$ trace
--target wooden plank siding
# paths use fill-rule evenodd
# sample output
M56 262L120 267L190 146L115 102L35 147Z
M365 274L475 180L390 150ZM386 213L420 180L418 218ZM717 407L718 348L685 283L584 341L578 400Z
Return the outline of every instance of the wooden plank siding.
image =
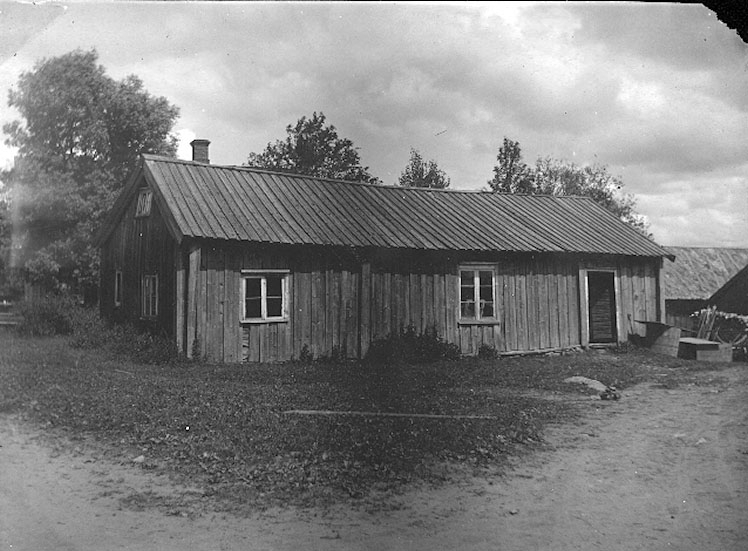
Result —
M334 247L263 245L227 241L185 239L180 247L171 239L154 203L152 217L141 219L125 216L104 245L102 257L102 313L113 319L136 322L140 313L140 275L154 272L159 274L159 329L173 336L180 349L188 356L194 351L214 362L270 362L297 359L306 351L316 357L338 354L350 358L364 357L371 342L411 326L417 332L433 330L446 341L457 344L464 355L477 354L481 346L490 346L502 354L561 349L588 344L583 340L586 326L585 270L615 270L620 341L633 332L643 335L646 328L639 321L658 321L662 314L659 258L550 254L501 253L489 254L404 252L377 249L359 250ZM287 320L264 323L241 323L242 270L287 270ZM472 323L459 320L460 264L488 263L495 271L495 320L487 323ZM113 308L115 270L123 271L123 305Z
M175 338L178 326L177 310L178 275L184 276L180 271L181 260L178 247L171 237L156 203L152 202L150 216L135 218L137 193L127 207L119 223L102 246L100 277L101 294L100 309L103 316L116 322L135 324ZM143 275L158 275L158 316L154 319L143 319L141 305L142 279ZM114 305L114 285L116 271L122 272L122 300L119 306Z

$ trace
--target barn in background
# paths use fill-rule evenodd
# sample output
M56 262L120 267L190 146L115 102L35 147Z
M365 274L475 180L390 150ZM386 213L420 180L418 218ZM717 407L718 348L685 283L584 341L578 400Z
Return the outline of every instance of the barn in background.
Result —
M670 325L695 331L698 327L698 318L690 315L715 303L709 299L743 268L748 265L748 248L696 247L666 247L675 258L674 262L665 262L663 273L663 286L665 298L666 322Z
M748 264L744 268L737 273L726 283L712 295L708 301L709 306L716 307L718 311L746 316L748 316Z
M199 355L216 362L283 361L299 357L304 349L315 356L338 354L353 358L364 357L371 342L409 326L420 332L429 328L470 356L485 344L502 353L560 350L568 347L612 344L646 332L642 321L664 321L664 299L661 286L662 259L671 255L587 198L512 195L368 185L241 167L209 165L206 140L193 141L193 162L146 155L114 207L101 234L101 311L108 319L144 324L171 337L186 356Z

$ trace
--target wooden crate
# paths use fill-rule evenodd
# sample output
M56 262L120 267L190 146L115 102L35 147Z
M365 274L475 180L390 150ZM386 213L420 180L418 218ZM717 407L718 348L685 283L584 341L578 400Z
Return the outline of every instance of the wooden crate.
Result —
M730 362L732 359L732 346L728 344L724 344L714 341L703 339L688 337L686 338L681 338L679 342L679 350L678 357L686 359L693 359L708 362Z
M700 350L696 350L696 359L700 361L711 362L731 362L733 354L732 345L720 343L716 349Z

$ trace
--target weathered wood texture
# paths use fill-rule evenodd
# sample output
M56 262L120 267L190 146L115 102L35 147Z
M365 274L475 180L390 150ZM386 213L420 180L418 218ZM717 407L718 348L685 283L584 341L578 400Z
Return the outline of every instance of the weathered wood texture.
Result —
M622 325L619 332L622 338L632 334L643 337L647 335L645 325L636 321L663 321L664 314L661 310L661 303L658 295L659 263L657 259L632 258L618 259L615 264L620 283L619 307L619 321Z
M118 225L102 247L100 275L100 308L103 316L114 321L147 325L172 337L176 335L177 317L177 278L179 259L178 246L170 235L155 201L152 203L150 216L135 218L137 194L128 206ZM142 320L141 315L141 288L143 275L158 275L158 317L154 320ZM122 274L122 303L115 307L114 297L115 274L119 270Z
M463 355L477 354L481 346L489 346L503 353L539 351L585 345L585 288L579 284L585 269L614 269L616 276L616 300L619 340L634 332L643 336L646 328L636 321L658 321L662 312L658 296L659 260L634 257L597 258L557 254L489 254L402 252L387 250L357 250L334 247L273 246L211 240L186 240L179 249L169 236L154 203L151 217L136 219L128 214L105 245L102 260L102 310L113 319L136 320L140 314L140 279L142 273L159 273L159 324L187 355L198 354L216 362L261 362L286 361L307 354L317 357L335 355L352 358L363 357L372 341L412 326L418 332L434 329L441 338L458 345ZM242 323L241 287L243 270L288 270L287 320L264 323ZM489 263L496 271L496 319L485 323L469 323L459 319L459 265L473 262ZM119 268L123 273L123 305L113 308L114 274Z
M698 316L691 315L708 306L707 300L665 300L666 317L665 322L670 325L686 329L695 334L698 329L698 324L699 320Z
M360 333L359 306L361 266L340 252L310 251L294 247L254 247L237 244L227 245L220 242L202 242L198 261L190 264L189 289L194 285L188 311L186 350L188 354L193 349L212 361L235 362L239 361L262 362L284 361L310 354L316 357L335 354L346 357L358 357L360 352ZM243 270L288 270L287 320L262 323L242 323L241 287Z

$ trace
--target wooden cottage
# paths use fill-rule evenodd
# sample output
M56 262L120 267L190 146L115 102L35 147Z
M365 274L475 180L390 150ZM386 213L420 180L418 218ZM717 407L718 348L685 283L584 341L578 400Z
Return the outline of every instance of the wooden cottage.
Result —
M587 198L510 195L369 185L239 167L209 165L206 141L193 141L196 162L147 155L118 200L101 234L101 310L108 319L144 323L171 337L187 356L198 354L214 361L282 361L300 357L304 349L315 356L339 353L351 358L362 358L373 340L411 326L420 332L430 328L471 356L484 344L502 353L544 351L625 341L631 333L645 334L644 321L665 321L661 279L662 261L670 254Z

